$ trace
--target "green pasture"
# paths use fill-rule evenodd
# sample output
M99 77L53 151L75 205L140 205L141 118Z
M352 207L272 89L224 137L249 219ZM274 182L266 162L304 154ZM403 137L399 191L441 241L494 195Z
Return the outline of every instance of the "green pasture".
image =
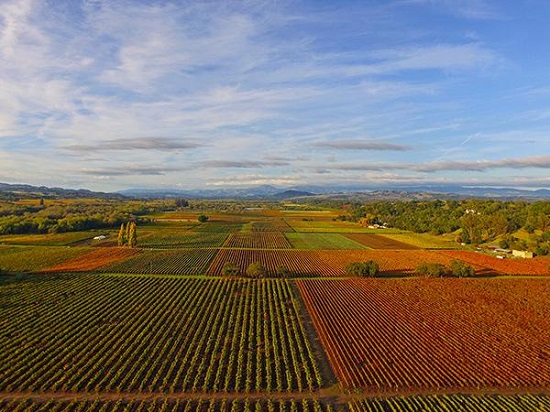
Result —
M4 235L0 236L0 244L25 245L57 246L63 246L84 240L92 238L101 234L107 234L108 231L85 231L81 232L74 232L45 234L32 234L10 235Z
M385 231L381 234L385 237L406 243L425 249L458 249L459 245L451 239L426 233L415 233L409 232L393 233Z
M285 233L285 235L295 249L312 249L316 250L337 249L368 249L367 247L340 234L334 233L302 233L293 232L289 233Z

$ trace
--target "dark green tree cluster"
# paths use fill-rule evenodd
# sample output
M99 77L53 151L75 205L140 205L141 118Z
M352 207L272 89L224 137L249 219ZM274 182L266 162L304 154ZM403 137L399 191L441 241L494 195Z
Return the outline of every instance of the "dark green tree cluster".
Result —
M381 224L386 223L391 227L421 233L441 234L459 232L457 239L459 243L477 244L494 240L513 233L522 228L528 232L535 235L534 239L541 252L550 247L547 243L547 237L546 233L550 231L550 202L546 201L533 202L519 201L505 201L481 199L472 200L441 200L419 201L376 201L346 205L347 214L339 216L339 219L372 224Z
M131 201L126 202L102 200L93 201L89 200L77 201L59 201L50 200L44 205L21 204L13 202L0 202L0 235L6 234L57 233L96 229L115 228L123 222L132 219L139 223L144 223L150 220L143 215L155 213L164 209L164 203L151 202L147 204L143 202Z
M441 277L448 276L457 277L461 278L474 276L475 272L472 266L467 265L463 262L458 260L452 260L449 266L444 265L440 263L430 262L432 263L424 263L420 265L416 268L416 273L423 276L430 277Z
M377 262L373 260L370 260L362 262L353 262L346 266L345 270L348 275L353 276L372 277L376 277L379 273L379 266Z

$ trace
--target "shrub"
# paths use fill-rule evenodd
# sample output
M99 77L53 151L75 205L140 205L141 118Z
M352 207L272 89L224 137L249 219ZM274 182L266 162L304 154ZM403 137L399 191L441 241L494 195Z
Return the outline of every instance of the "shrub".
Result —
M239 276L240 274L240 270L238 266L231 262L226 262L223 267L222 270L222 274L225 276Z
M246 271L247 276L254 278L261 278L265 277L266 273L266 271L262 264L259 262L252 262L248 267Z
M199 215L197 220L201 223L204 223L208 221L209 217L203 214Z
M418 274L429 277L440 277L444 276L447 272L445 265L438 263L424 263L417 266L416 271Z
M473 267L465 264L464 262L457 260L452 260L450 264L450 271L453 276L460 277L470 277L474 275L475 271Z
M353 262L348 265L345 269L347 274L354 276L373 277L377 276L379 272L379 265L373 260L362 262Z

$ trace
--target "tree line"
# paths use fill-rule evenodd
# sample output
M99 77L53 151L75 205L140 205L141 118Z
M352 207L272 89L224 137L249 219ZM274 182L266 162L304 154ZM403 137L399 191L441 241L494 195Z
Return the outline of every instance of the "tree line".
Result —
M479 244L499 239L501 247L520 249L535 248L538 254L548 254L550 250L550 202L546 201L533 202L519 201L505 201L477 199L471 200L396 201L374 201L362 203L349 203L342 205L346 213L339 216L339 220L346 220L368 224L386 224L390 227L421 233L443 234L457 232L457 242L468 244ZM520 228L532 235L532 245L513 236Z

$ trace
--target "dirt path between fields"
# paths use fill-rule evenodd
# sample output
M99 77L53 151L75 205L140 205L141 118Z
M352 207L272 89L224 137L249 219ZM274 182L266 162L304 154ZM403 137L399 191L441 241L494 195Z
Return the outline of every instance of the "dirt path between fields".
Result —
M465 395L524 395L528 394L537 395L550 395L550 387L528 388L502 388L474 389L454 388L435 390L403 390L387 392L370 392L359 390L348 392L341 389L339 385L335 385L312 392L256 392L251 393L223 392L208 393L203 392L154 393L120 392L10 392L0 392L0 400L32 400L40 402L55 401L124 401L178 401L241 400L255 401L259 400L288 401L317 400L333 404L344 404L372 398L385 398L395 396L450 395L456 394Z

